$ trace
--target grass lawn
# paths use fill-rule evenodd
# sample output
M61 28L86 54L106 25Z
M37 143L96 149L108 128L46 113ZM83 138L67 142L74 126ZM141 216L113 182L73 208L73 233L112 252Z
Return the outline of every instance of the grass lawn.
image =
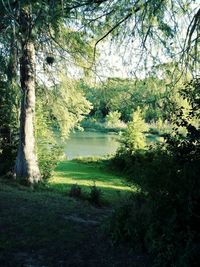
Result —
M70 190L72 185L76 184L80 186L82 190L84 196L87 198L91 190L91 187L95 184L97 188L101 190L103 200L108 204L114 205L118 203L122 198L126 197L136 189L128 185L127 181L118 174L111 171L106 168L104 162L100 160L100 161L81 159L83 160L78 160L64 161L60 163L55 170L54 174L52 178L49 182L49 187L54 190L64 193L68 194Z
M105 169L104 165L100 162L66 161L60 163L56 169L53 177L49 183L50 190L40 190L40 188L33 189L19 185L8 180L0 179L0 266L5 267L85 267L108 267L112 266L143 267L149 266L147 254L131 252L129 248L124 244L117 246L113 246L110 238L105 230L106 223L113 209L113 205L131 190L123 181L120 177ZM103 192L105 200L109 202L110 206L95 207L87 201L78 200L68 196L67 194L72 184L78 183L87 194L94 180L96 184Z

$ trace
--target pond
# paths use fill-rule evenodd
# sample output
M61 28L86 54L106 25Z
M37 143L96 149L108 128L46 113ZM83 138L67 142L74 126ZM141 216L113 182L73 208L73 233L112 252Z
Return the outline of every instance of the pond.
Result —
M69 160L70 159L71 159L79 157L96 156L104 156L109 154L115 154L115 153L119 146L120 145L119 140L119 134L113 133L107 133L95 131L85 131L81 132L77 132L71 133L70 137L69 138L66 142L64 148L65 154Z

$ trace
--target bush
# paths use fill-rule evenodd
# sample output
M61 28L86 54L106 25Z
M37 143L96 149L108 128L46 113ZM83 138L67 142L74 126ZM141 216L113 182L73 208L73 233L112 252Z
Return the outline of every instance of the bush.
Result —
M4 175L9 172L13 173L15 161L17 154L18 138L18 127L19 101L18 86L13 83L0 81L0 175Z
M91 186L90 190L89 201L93 204L97 206L101 206L102 204L102 191L96 187L95 182L93 186Z
M61 158L62 153L63 155L63 150L62 146L54 144L55 143L45 142L44 142L37 140L38 142L38 149L39 165L43 180L45 183L51 176L53 171L57 165L57 164Z
M157 135L163 135L170 134L172 131L172 125L167 121L166 120L164 121L161 119L159 119L155 122L153 122L149 123L149 133Z
M49 123L49 116L48 111L45 107L44 103L38 98L37 104L36 107L36 142L39 165L43 180L45 183L51 176L52 172L55 168L57 164L60 160L62 155L63 155L63 149L62 145L58 144L58 138L56 137L56 133L53 131L51 123Z
M138 107L137 111L134 112L132 116L132 121L128 123L128 125L126 130L124 133L122 141L122 149L131 153L132 155L136 150L140 149L144 149L146 145L144 132L146 132L148 128L142 116L142 113L140 109Z
M123 128L125 124L120 120L121 114L120 112L116 111L111 111L106 117L105 124L106 122L106 127L109 128Z
M80 198L82 194L81 188L78 184L74 184L73 186L72 184L69 194L70 197Z
M147 122L151 122L153 120L159 120L162 116L162 114L160 110L153 108L148 108L145 112L145 121Z
M173 154L161 148L153 149L145 152L138 151L133 155L129 155L129 163L126 155L125 170L131 175L130 180L138 185L141 191L138 195L145 200L141 203L137 200L138 196L123 205L117 210L113 216L110 229L112 236L114 240L128 240L134 246L139 243L141 247L145 247L154 257L156 266L198 266L197 250L200 246L200 237L198 229L200 215L199 211L200 195L199 191L200 185L199 177L200 169L200 161L194 161L183 165L181 162L175 161ZM131 165L130 169L127 168L131 161Z
M130 242L133 247L138 250L145 250L145 242L144 238L146 234L146 231L149 219L149 211L145 196L141 194L135 194L137 195L132 195L132 197L124 202L123 204L114 211L109 222L108 227L109 231L114 242L119 242L121 239L125 242Z
M113 163L120 165L123 170L128 173L133 183L137 183L140 189L140 195L145 197L144 205L137 205L137 199L122 206L117 212L110 228L111 232L115 239L124 239L124 237L128 237L133 245L136 242L141 242L151 254L154 258L155 266L168 266L187 267L200 266L199 254L200 248L200 235L199 231L200 219L200 181L199 177L200 169L200 125L192 123L200 119L200 99L199 80L194 80L182 92L190 105L190 109L186 117L184 111L179 108L176 113L174 125L174 132L168 137L165 145L155 147L148 150L137 150L133 153L121 150L113 161ZM184 127L187 133L185 137L179 132L180 127ZM141 224L146 217L147 223Z

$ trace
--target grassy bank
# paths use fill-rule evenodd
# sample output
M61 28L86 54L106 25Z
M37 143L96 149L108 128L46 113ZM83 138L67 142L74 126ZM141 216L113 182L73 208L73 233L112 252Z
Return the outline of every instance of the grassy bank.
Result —
M53 178L49 182L48 186L52 189L65 194L69 194L71 187L76 184L81 188L83 198L87 198L91 191L92 186L96 186L100 190L103 201L106 204L113 205L118 203L122 198L127 197L127 195L135 190L135 188L129 186L125 179L117 173L110 170L106 167L106 163L102 160L81 159L77 160L65 161L61 162L57 167L54 172Z

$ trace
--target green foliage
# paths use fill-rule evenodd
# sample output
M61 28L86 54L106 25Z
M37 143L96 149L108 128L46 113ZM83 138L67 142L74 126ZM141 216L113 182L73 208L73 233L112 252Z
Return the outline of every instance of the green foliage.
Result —
M132 116L132 121L129 122L122 139L122 149L124 149L132 154L137 150L140 149L144 149L146 145L145 140L144 132L146 132L148 128L142 116L142 113L140 109L138 107L137 111L134 112Z
M49 118L49 111L44 99L38 97L38 99L36 107L36 137L37 151L39 163L40 168L43 179L45 181L50 178L51 174L53 170L56 166L60 159L63 152L62 147L61 145L57 144L58 143L56 135L52 127L52 123Z
M148 124L149 129L149 133L157 135L166 136L166 134L168 134L172 133L172 130L173 126L171 122L170 124L170 122L166 120L164 121L160 119L159 118L156 122L152 122Z
M77 82L73 80L69 79L65 77L61 77L61 83L48 91L48 96L49 106L51 117L54 121L54 125L59 132L62 138L67 138L71 129L78 127L79 123L84 117L84 116L88 114L91 108L91 105L89 101L87 101L83 94L78 87Z
M199 99L199 80L195 79L188 84L181 94L186 98L191 108L186 118L184 112L178 108L175 118L174 134L168 137L166 145L159 146L145 151L136 151L132 156L130 153L118 154L113 163L129 174L130 180L140 188L140 194L145 200L142 206L135 208L137 202L137 198L128 202L128 209L126 204L121 207L113 216L117 219L112 219L110 230L115 240L122 239L123 235L130 239L133 246L139 239L135 233L140 233L140 241L152 255L154 259L155 266L176 266L178 267L199 266L200 263L198 254L200 243L199 227L200 221L199 205L200 201L200 182L199 175L200 171L199 126L192 125L190 121L196 121L199 116L199 110L200 106ZM184 126L188 132L185 137L180 133L179 128ZM148 221L142 227L141 223L144 220ZM142 214L142 218L135 214Z
M120 120L121 116L121 113L117 111L113 111L112 113L112 111L106 116L105 120L105 124L107 128L113 129L117 128L121 129L119 128L124 128L125 126L125 124Z
M78 90L76 86L76 82L69 80L65 79L62 80L61 84L51 88L51 89L38 87L37 90L36 117L36 134L37 150L41 172L44 180L50 178L52 172L56 165L60 160L63 154L62 141L68 137L70 130L78 126L84 115L88 113L90 109L90 105L88 101L84 98L83 94Z
M58 29L54 29L54 34L56 38L56 42L63 45L70 53L71 58L75 63L83 68L86 74L87 70L89 73L89 66L90 68L89 60L90 62L93 56L93 48L90 40L89 40L88 36L85 32L80 30L78 32L77 30L73 25L66 27L66 23L59 25L59 35L58 33Z
M130 242L133 247L138 250L143 250L145 246L144 241L144 237L146 233L146 228L148 224L149 220L149 211L145 196L137 193L133 195L129 199L125 200L122 205L117 208L113 213L107 226L107 230L110 232L112 240L117 243L121 241Z
M120 119L121 115L120 112L116 111L112 112L110 112L106 117L106 121L108 125L109 126L113 126L118 124L119 122L120 124Z
M173 109L168 100L173 99L176 97L178 102L177 91L178 90L171 87L172 79L172 75L174 75L173 79L177 78L180 73L177 71L176 75L168 72L173 67L169 65L164 66L162 65L151 75L144 79L124 79L110 78L103 83L105 84L98 84L94 86L81 83L80 86L85 93L87 99L92 103L93 107L89 116L97 117L101 119L107 116L111 112L119 111L120 115L120 119L125 122L132 120L132 114L139 106L144 112L144 118L146 122L156 121L160 119L170 121L174 110ZM181 81L175 86L178 88ZM161 78L159 71L163 73Z
M4 174L10 171L12 172L14 167L15 158L16 158L18 139L18 129L19 103L18 88L16 84L7 82L0 81L0 138L0 174Z
M198 176L200 169L200 161L195 161L191 163L183 164L175 159L173 155L162 149L155 149L150 151L134 153L134 156L124 155L124 159L129 156L129 163L126 158L126 165L124 169L129 175L133 183L138 185L141 191L139 195L143 196L144 200L141 206L137 205L137 198L128 201L128 203L121 206L115 213L111 221L110 231L115 241L124 240L131 242L133 247L138 246L144 247L152 254L156 266L198 266L198 258L197 254L200 238L198 231L199 219L199 180Z
M181 158L183 162L190 162L199 159L200 155L200 122L199 124L200 116L200 79L196 78L186 85L185 87L180 93L184 100L187 100L187 107L181 107L177 109L176 114L176 119L174 125L174 130L173 135L168 137L168 142L173 153L177 158ZM184 129L184 134L182 133Z

